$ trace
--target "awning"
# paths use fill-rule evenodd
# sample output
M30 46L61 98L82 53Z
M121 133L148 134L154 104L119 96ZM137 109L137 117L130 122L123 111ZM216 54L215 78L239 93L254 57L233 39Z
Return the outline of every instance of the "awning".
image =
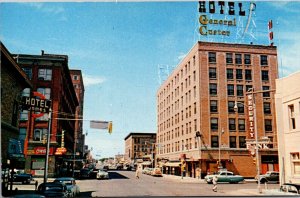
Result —
M164 164L164 166L177 167L179 167L181 163L182 162L168 162Z
M140 164L144 165L151 165L153 164L149 161L146 161Z

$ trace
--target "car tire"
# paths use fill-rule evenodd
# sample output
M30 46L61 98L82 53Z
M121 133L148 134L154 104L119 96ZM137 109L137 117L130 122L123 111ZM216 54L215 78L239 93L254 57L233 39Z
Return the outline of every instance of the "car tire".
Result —
M263 184L267 182L267 180L265 179L261 179L260 182L261 183Z

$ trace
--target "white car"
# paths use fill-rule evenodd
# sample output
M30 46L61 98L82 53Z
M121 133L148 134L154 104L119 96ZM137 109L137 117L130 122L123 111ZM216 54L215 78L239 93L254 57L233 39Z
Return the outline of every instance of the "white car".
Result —
M78 185L76 183L75 179L71 177L62 177L60 178L56 178L54 181L54 183L60 183L65 184L70 195L68 196L72 198L75 197L80 196L80 189Z
M99 179L109 179L109 175L108 172L107 172L103 170L98 170L96 178Z

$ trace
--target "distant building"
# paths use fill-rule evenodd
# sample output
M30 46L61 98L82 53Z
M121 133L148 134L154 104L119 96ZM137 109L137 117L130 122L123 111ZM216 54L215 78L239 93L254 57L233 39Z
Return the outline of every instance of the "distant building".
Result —
M75 118L80 120L76 120L75 123L75 148L75 152L79 154L80 155L76 157L82 158L84 153L85 136L83 132L83 121L79 119L83 119L84 96L84 91L85 91L84 87L82 74L81 70L72 70L74 69L70 70L71 77L76 94L79 104L76 109L76 114Z
M300 117L300 87L298 83L300 80L300 71L283 78L276 80L276 92L275 96L276 102L277 127L278 143L279 160L280 174L280 183L282 184L286 182L300 183Z
M1 50L1 161L2 169L7 168L24 168L25 164L25 159L23 153L24 140L27 132L21 133L19 131L19 120L21 100L21 95L24 88L31 88L32 86L31 82L24 72L19 66L2 42L0 42L1 46L0 48Z
M49 155L49 168L48 173L49 177L55 176L61 174L68 175L72 175L71 171L73 166L74 149L75 139L75 120L76 108L79 104L76 95L71 78L68 63L68 55L45 54L43 50L41 55L15 54L16 61L25 72L33 84L33 89L24 89L22 95L25 96L30 96L34 90L44 95L46 99L51 100L52 105L51 108L52 109L50 146ZM40 176L44 175L46 144L46 139L48 131L48 114L46 113L41 117L35 118L31 117L34 112L29 112L25 110L21 112L19 129L21 134L28 132L25 141L25 146L28 141L28 146L25 147L24 153L27 155L26 160L25 171ZM56 152L59 147L67 148L65 153Z
M132 132L127 135L124 140L125 140L125 153L124 157L125 159L125 163L133 165L134 164L138 162L143 162L143 157L147 155L153 155L152 159L154 160L155 151L156 137L156 133L150 133Z
M157 157L158 161L167 162L164 166L164 172L171 174L179 174L184 169L188 177L197 177L197 168L202 170L202 176L209 172L216 172L220 166L246 177L253 177L257 175L256 164L247 147L247 141L251 138L248 106L246 92L252 89L256 91L275 89L275 80L278 76L277 61L277 50L274 46L202 42L198 41L160 87L157 92L157 111L158 123L157 142L160 146ZM260 149L259 154L260 171L264 173L269 170L278 170L278 164L275 108L274 92L255 93L256 114L255 122L257 126L258 138L267 137L271 140L268 149ZM196 132L200 132L201 140L196 136Z

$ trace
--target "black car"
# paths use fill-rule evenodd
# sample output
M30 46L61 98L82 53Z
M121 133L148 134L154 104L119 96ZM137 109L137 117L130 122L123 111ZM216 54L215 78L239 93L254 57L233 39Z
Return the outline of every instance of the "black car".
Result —
M13 182L22 182L24 184L30 184L31 181L33 181L33 177L32 174L29 174L18 172L17 173L13 175Z
M279 172L273 171L269 171L267 172L263 175L260 175L260 183L279 183ZM258 183L258 179L257 177L255 178L257 183Z
M83 168L85 169L81 169L80 172L80 177L81 179L86 178L91 178L92 176L93 170L92 170L88 168Z
M46 197L66 198L69 198L71 195L69 190L68 190L66 185L62 183L50 182L46 182L48 183L43 183L39 185L37 192L37 193L45 196Z

